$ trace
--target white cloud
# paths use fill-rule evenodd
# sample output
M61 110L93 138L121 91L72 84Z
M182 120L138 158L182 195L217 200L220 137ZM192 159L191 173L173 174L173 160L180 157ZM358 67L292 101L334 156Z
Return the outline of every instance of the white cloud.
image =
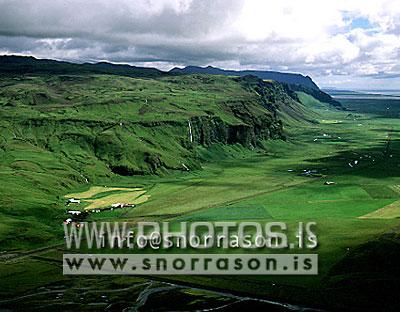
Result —
M315 39L326 34L332 26L337 27L344 26L344 22L340 13L336 10L332 10L326 4L327 1L309 0L298 1L284 0L272 0L270 1L256 0L245 2L243 9L238 19L238 27L249 40L265 40L266 38L276 36L284 40L299 40L297 39L311 40Z
M316 77L319 82L338 81L329 77L346 75L355 81L373 75L379 77L400 74L400 1L394 0L232 0L125 0L116 1L96 0L77 1L46 0L28 1L0 0L0 50L9 53L29 53L41 57L76 60L105 60L134 63L142 65L156 65L165 69L177 65L215 65L234 68L248 68L271 69L301 72ZM363 23L355 23L361 19Z

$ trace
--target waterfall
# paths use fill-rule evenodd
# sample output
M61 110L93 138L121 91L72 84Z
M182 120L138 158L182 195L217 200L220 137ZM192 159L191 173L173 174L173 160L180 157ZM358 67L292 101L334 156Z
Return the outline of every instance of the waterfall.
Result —
M189 119L188 123L189 127L189 138L190 142L193 142L193 136L191 122Z

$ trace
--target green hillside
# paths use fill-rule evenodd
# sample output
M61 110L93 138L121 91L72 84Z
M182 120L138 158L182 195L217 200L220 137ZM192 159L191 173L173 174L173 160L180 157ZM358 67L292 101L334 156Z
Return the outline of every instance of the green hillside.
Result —
M213 159L231 157L244 150L265 149L264 141L271 139L286 140L282 119L285 123L307 121L307 109L293 100L277 82L266 82L254 77L233 78L229 77L200 75L152 78L139 78L111 75L3 75L0 79L0 125L1 129L0 146L1 189L0 196L1 249L16 248L15 240L23 247L31 247L53 238L55 222L61 220L64 202L59 196L71 188L120 175L164 175L173 171L199 170L203 160L210 159L207 150L215 144L220 144L221 153L212 155ZM234 150L227 146L238 146ZM25 239L28 232L30 240Z

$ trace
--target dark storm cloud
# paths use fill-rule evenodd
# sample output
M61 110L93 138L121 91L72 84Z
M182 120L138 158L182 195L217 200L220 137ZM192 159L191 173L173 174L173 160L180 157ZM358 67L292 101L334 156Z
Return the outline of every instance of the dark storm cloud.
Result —
M80 37L84 38L116 40L133 38L137 35L141 36L145 35L172 36L176 38L191 38L213 32L219 27L223 27L226 20L241 8L240 1L230 1L228 7L226 1L215 1L209 0L192 2L188 1L70 1L32 1L28 0L14 1L0 0L0 34L7 36L17 36L22 35L39 38L51 38Z
M8 52L31 52L39 56L62 57L62 50L66 52L63 58L100 59L109 59L113 61L143 62L150 61L172 61L176 63L194 62L201 63L215 58L224 59L226 55L220 41L209 43L208 39L215 41L212 37L216 32L224 30L224 25L237 14L241 7L241 1L230 1L228 7L226 1L139 1L30 1L24 0L16 2L0 0L0 46Z

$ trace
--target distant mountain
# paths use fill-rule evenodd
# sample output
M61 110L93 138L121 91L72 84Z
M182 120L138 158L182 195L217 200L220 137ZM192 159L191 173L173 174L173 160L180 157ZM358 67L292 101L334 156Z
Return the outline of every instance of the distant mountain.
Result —
M272 80L283 83L300 85L311 89L315 89L319 90L318 86L317 86L309 76L305 76L300 74L290 73L286 73L271 71L243 70L245 71L225 70L211 66L205 67L188 66L182 69L179 68L175 68L170 71L170 73L179 74L196 74L194 73L207 74L223 75L232 76L241 76L252 75L264 80Z
M92 74L111 74L123 76L140 77L155 77L169 74L154 68L138 67L134 66L114 64L105 62L93 63L84 63L82 64L72 63L47 59L39 59L29 56L0 56L0 74Z
M358 91L342 89L334 88L322 88L321 90L329 94L336 94L340 93L351 94L359 94L363 92Z

